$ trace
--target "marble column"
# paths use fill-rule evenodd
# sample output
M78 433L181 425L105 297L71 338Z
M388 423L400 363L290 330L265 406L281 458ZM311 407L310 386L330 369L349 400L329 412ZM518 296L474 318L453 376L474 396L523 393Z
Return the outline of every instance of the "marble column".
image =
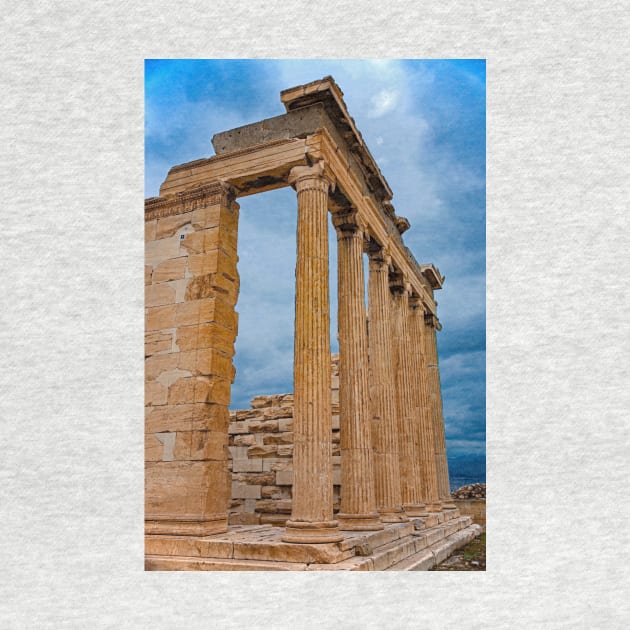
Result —
M393 321L394 325L393 336L395 349L394 368L396 383L398 432L399 442L401 489L403 508L408 516L427 516L425 505L421 500L419 459L417 437L414 419L414 404L411 357L409 345L408 312L409 307L408 302L409 290L399 273L392 277L391 287L393 294Z
M288 180L296 188L298 201L294 360L294 436L292 512L282 538L285 542L308 543L338 542L343 538L333 514L332 449L332 429L330 371L330 329L328 261L328 192L331 185L321 162L311 167L293 167Z
M443 507L449 509L457 508L451 498L448 471L443 414L436 339L437 318L432 314L426 314L425 319L425 340L427 367L429 376L430 398L435 440L435 459L436 463L439 497Z
M425 325L423 304L419 297L413 297L409 299L410 311L409 327L410 331L410 344L413 356L413 372L415 376L416 413L415 415L417 424L421 475L421 496L425 503L428 512L439 512L442 508L439 498L435 451L434 431L429 386L429 377L426 365L424 341L424 333Z
M377 509L383 522L403 522L408 520L402 508L396 398L392 351L393 339L392 335L389 281L389 258L382 247L372 241L368 249L369 261L368 302L370 328L368 340L371 390L372 434L375 492Z
M373 530L384 529L377 512L374 491L371 440L371 428L368 369L367 327L364 288L363 253L363 231L358 222L356 210L350 208L333 213L333 224L336 228L338 245L338 316L339 364L340 438L341 464L341 498L340 511L337 517L342 530Z

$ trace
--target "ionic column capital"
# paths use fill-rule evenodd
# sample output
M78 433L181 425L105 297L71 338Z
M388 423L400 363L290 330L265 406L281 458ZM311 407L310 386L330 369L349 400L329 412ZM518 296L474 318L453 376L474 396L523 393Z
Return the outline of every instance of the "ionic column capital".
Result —
M424 315L425 311L424 304L421 297L412 293L409 298L409 307L415 312L419 315Z
M335 187L335 180L332 174L326 167L323 159L312 166L297 166L292 168L288 176L288 183L293 186L298 194L306 190L317 190L327 193Z
M351 237L363 238L366 228L366 224L361 219L356 208L351 207L343 210L337 210L332 213L332 221L337 233L338 238Z
M369 270L376 272L387 272L391 263L391 256L388 247L382 245L371 239L367 247L367 251L369 263Z
M402 272L396 271L390 275L389 279L390 289L394 295L410 297L411 293L411 286Z

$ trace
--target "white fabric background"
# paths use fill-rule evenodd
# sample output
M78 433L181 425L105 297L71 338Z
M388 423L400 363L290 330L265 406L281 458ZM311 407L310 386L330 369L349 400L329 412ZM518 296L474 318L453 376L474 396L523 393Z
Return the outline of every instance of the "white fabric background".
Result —
M621 628L630 621L627 587L629 573L627 484L628 406L628 160L628 11L622 2L373 2L266 2L88 3L70 1L4 3L1 38L2 256L1 369L2 479L0 625L4 628L445 628ZM149 57L484 57L488 66L488 569L485 573L276 574L272 573L144 573L143 568L143 59Z

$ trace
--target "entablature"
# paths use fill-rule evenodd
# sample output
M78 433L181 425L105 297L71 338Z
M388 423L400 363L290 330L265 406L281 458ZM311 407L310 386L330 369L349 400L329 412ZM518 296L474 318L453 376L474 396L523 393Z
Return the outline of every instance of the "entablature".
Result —
M409 220L397 215L391 201L391 190L375 163L345 106L341 91L330 76L319 81L282 91L281 98L287 110L286 114L217 134L211 139L218 155L172 167L160 189L160 197L148 202L154 212L171 198L218 181L230 186L236 198L287 186L290 171L296 167L311 166L319 162L336 184L329 190L329 206L334 213L354 208L367 236L387 249L392 261L392 268L401 273L432 314L437 313L432 291L441 288L444 279L432 264L419 265L402 240L402 233L409 229Z

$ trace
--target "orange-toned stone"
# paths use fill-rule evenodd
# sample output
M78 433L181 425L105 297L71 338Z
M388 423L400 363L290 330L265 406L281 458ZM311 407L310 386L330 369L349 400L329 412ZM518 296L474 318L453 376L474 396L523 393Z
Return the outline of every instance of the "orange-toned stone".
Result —
M194 406L191 404L184 404L182 405L167 405L156 407L149 407L145 409L145 432L149 434L167 431L188 431L192 430L192 419Z
M223 274L227 274L235 278L236 276L236 265L235 256L220 249L215 249L198 254L194 254L189 257L190 272L196 276L216 273Z
M168 392L166 387L160 383L155 381L147 381L145 384L145 405L151 406L160 405L165 405L167 402L167 396Z
M219 204L215 204L207 207L196 210L192 213L192 226L196 229L209 229L221 226L228 230L236 230L238 223L238 215L234 213L231 209Z
M191 254L195 254L220 248L226 251L232 251L232 253L236 251L236 235L235 230L216 227L203 230L198 230L189 234L182 240L181 245L184 248Z
M146 332L167 329L171 329L175 327L175 321L176 305L174 304L163 306L159 306L145 309L145 328Z
M226 460L227 442L227 435L225 432L213 431L194 431L189 433L183 434L184 438L189 444L189 456L190 460L211 460L222 461Z
M194 400L195 383L196 379L193 377L185 377L177 380L168 388L168 404L173 405L192 404Z
M173 303L175 302L175 288L168 283L161 283L159 284L153 284L145 286L145 307L160 306Z
M164 239L172 236L183 226L191 223L193 216L193 212L187 212L189 213L178 214L158 219L157 222L157 233L156 235L157 239Z
M145 378L148 380L155 380L164 372L177 368L179 357L178 353L170 353L172 354L154 355L145 359Z
M167 351L171 349L173 338L173 333L152 332L145 335L145 356L149 356L161 352Z
M229 424L229 413L227 405L214 403L196 403L192 405L192 415L191 419L192 423L191 429L195 430L220 431L227 432Z
M186 287L185 297L185 301L196 300L201 300L207 298L218 297L225 302L231 305L235 305L238 295L239 283L238 278L231 277L227 278L224 274L216 273L210 273L205 275L194 277L189 280Z
M184 278L188 258L185 256L183 257L167 260L161 263L154 268L152 278L154 283L164 282Z
M229 405L230 399L231 381L219 377L214 376L210 377L198 377L195 382L194 403L215 403Z
M152 241L156 239L157 227L157 220L153 219L155 220L145 221L145 242Z
M180 351L186 351L195 348L201 349L206 348L212 348L220 351L231 357L234 352L234 342L235 334L230 330L214 322L182 327L177 330L176 343Z

